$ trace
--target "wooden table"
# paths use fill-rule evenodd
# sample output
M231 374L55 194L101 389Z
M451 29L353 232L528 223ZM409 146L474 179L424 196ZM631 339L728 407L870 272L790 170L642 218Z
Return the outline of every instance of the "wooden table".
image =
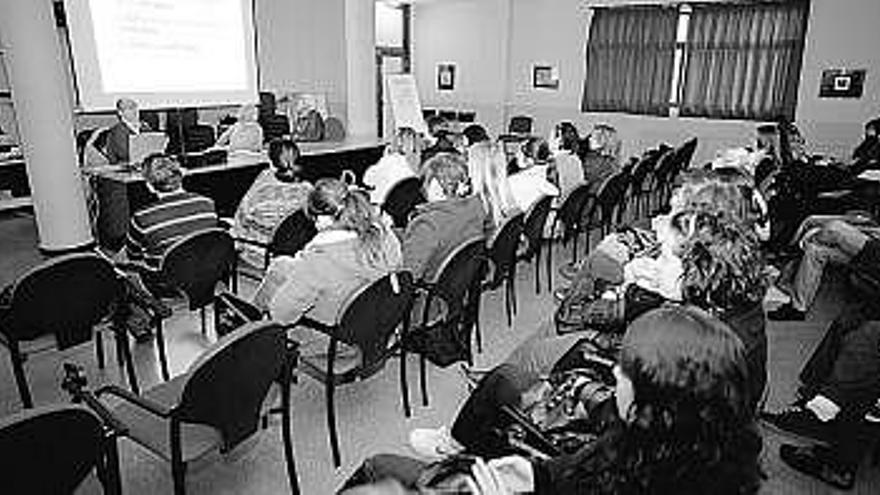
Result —
M155 198L147 191L142 175L124 164L84 169L92 176L99 200L98 237L101 245L113 250L119 249L123 246L131 213L152 202ZM270 165L266 154L245 153L233 154L221 163L201 166L187 169L184 179L184 189L213 198L219 216L232 217L240 201L260 172ZM301 151L300 161L305 178L311 181L324 177L338 177L344 169L352 170L360 182L366 168L378 161L384 150L384 143L374 138L350 137L343 141L331 142L297 143Z

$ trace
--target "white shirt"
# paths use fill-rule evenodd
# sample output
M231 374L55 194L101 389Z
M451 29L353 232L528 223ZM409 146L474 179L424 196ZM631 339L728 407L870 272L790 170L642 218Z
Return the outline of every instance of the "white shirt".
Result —
M363 179L364 184L371 188L370 195L371 203L381 205L385 200L386 195L394 185L403 180L412 177L416 177L416 174L410 166L405 156L397 153L393 153L382 157L379 162L366 170Z
M537 165L519 172L508 177L509 186L514 199L520 210L526 212L537 200L543 196L559 196L559 189L547 180L547 166L541 166Z

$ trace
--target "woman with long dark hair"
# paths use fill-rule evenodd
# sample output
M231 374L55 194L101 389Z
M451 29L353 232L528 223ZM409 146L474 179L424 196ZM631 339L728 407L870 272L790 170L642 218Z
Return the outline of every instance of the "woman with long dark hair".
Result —
M756 494L760 484L759 457L762 441L755 424L748 386L748 375L742 343L727 325L703 310L690 306L671 305L650 311L634 321L625 333L614 374L616 381L614 407L616 414L597 438L574 453L545 460L528 460L516 454L487 462L496 493L577 494ZM419 481L428 466L391 456L379 456L367 460L349 482L349 487L392 477L406 488L420 490Z

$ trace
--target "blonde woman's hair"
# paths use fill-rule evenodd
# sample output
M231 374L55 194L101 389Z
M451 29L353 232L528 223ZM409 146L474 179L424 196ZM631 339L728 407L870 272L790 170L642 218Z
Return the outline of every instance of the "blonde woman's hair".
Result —
M607 124L599 124L593 127L592 134L600 144L597 150L599 154L612 157L618 161L620 160L621 148L621 140L619 139L617 131L614 127Z
M468 154L468 169L474 190L480 197L486 209L490 214L495 225L500 225L504 219L517 211L518 207L511 191L507 175L507 163L506 156L502 147L495 143L487 142L480 142L470 147Z

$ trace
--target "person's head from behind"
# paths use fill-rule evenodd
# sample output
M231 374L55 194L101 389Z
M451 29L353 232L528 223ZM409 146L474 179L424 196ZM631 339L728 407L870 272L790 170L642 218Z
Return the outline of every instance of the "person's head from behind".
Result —
M878 139L880 136L880 118L869 120L865 125L865 139Z
M394 152L402 155L407 156L420 153L420 140L418 135L414 129L410 127L399 127L394 136L392 144L392 148Z
M253 104L245 104L238 109L237 116L237 121L241 123L246 123L257 122L258 114L257 106Z
M475 191L481 198L487 211L491 214L494 223L499 226L502 221L516 206L508 180L508 164L506 155L501 145L489 142L482 142L469 148L467 168Z
M735 488L727 493L749 493L756 489L760 478L758 463L761 441L756 429L748 391L745 352L742 342L728 326L713 316L693 306L669 305L646 313L630 324L623 338L618 363L614 370L616 381L616 402L619 415L625 424L621 440L617 446L619 457L615 465L623 493L637 487L650 493L698 493L713 486Z
M146 182L147 187L155 194L164 195L176 192L182 189L183 172L178 162L174 157L160 153L156 153L146 157L143 162L142 174Z
M754 230L746 226L733 217L714 211L703 211L681 213L677 221L686 232L680 255L682 262L681 290L683 300L718 315L747 311L761 305L768 287L765 272L765 262Z
M444 132L448 132L449 125L447 119L439 115L434 115L427 118L426 124L428 129L429 135L435 138L440 138L439 133Z
M577 152L580 145L580 136L578 131L574 124L568 121L564 121L556 125L555 136L560 140L559 147L560 149L572 152Z
M607 124L597 124L593 129L589 137L590 150L600 155L619 159L621 151L621 142L618 136L617 130L613 127Z
M384 260L383 238L385 232L366 194L358 190L352 190L343 180L332 178L324 178L317 181L307 200L306 210L308 215L313 218L318 231L338 230L354 232L360 241L365 260L372 265Z
M116 112L119 119L129 123L137 123L140 119L140 115L137 103L133 100L129 98L121 98L116 101Z
M758 150L762 150L769 156L777 157L780 147L779 142L779 131L777 125L773 124L765 124L757 127L756 145Z
M294 141L286 138L280 138L270 141L268 153L270 161L275 169L276 175L283 180L298 180L302 170L301 167L297 162L300 156L300 150Z
M471 192L471 186L466 162L461 156L451 153L440 153L425 162L422 168L422 183L428 202L440 201L448 199L467 197Z
M466 141L466 146L471 146L477 143L488 141L490 140L488 133L484 127L478 124L470 124L462 132Z
M729 167L715 170L690 170L682 175L683 179L681 186L674 191L670 203L673 214L684 211L693 211L711 212L728 218L742 226L753 231L763 219L764 214L758 201L752 177L743 170Z
M530 137L523 144L521 150L526 162L526 167L535 164L545 164L550 160L551 156L550 147L545 139L538 137Z

